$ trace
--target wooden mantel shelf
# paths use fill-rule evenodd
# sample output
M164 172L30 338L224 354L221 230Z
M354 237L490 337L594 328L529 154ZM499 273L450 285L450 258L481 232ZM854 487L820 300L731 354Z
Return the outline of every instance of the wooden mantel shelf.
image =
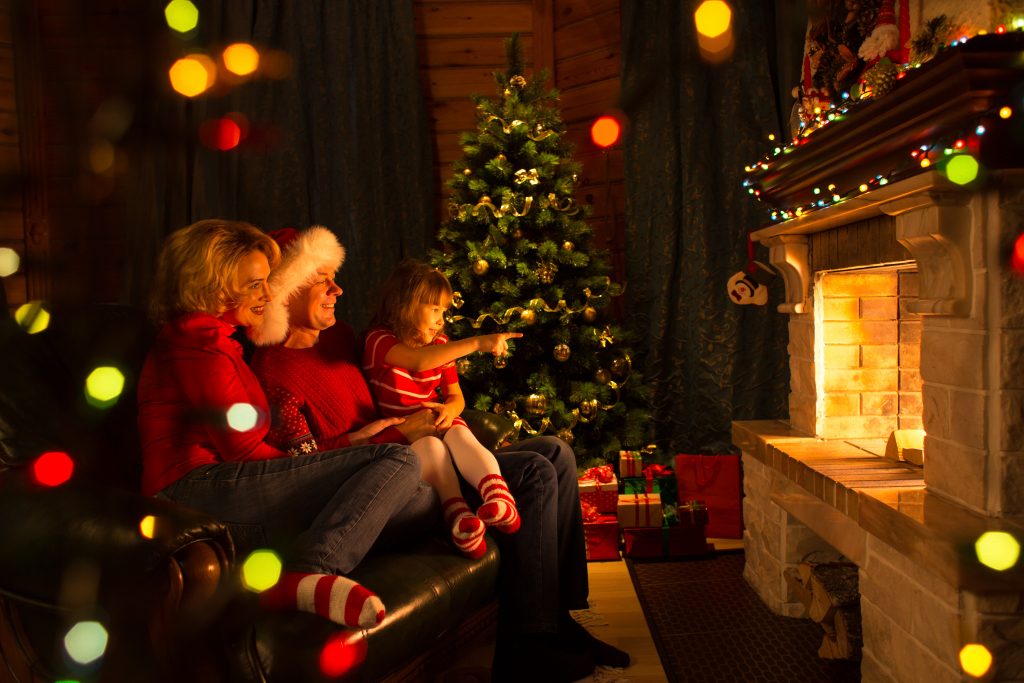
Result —
M961 46L950 48L901 79L892 92L875 101L852 108L842 121L831 123L812 133L804 143L772 159L766 169L750 175L765 205L783 208L806 205L816 199L812 189L834 183L842 194L877 174L886 174L895 168L905 167L910 151L923 144L931 144L941 136L966 134L964 127L981 114L1009 102L1013 89L1024 80L1024 35L1012 34L977 36ZM1013 118L1007 122L993 116L978 153L982 165L989 170L1020 167L1022 143L1012 135Z
M978 593L1024 589L1024 561L1003 573L980 565L973 553L974 541L987 530L1010 531L1017 539L1024 539L1024 523L1017 519L987 517L927 490L922 469L874 455L848 442L821 440L793 429L787 423L777 420L733 421L732 442L746 454L756 459L802 489L799 494L780 501L790 513L799 518L804 514L832 518L842 524L851 523L904 553L915 563L927 567L955 587ZM815 519L800 519L815 530Z

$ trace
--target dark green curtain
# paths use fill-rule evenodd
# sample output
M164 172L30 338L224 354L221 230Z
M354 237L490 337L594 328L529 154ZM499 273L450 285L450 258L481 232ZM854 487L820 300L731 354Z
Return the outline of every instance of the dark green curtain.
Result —
M776 39L776 12L771 1L735 0L732 4L735 50L730 60L718 66L707 65L699 56L693 15L699 0L624 0L622 7L622 106L631 123L625 143L627 300L645 378L651 385L657 444L685 453L731 453L731 420L786 417L788 410L787 316L775 311L782 295L781 277L771 282L768 306L734 305L727 295L727 279L747 263L747 234L765 223L766 213L741 185L745 166L768 152L768 134L782 134L790 103L779 102L780 82L777 54L795 55L789 75L798 67L802 33L782 36L796 47L779 51ZM757 259L766 260L766 252L758 250Z
M338 314L358 328L368 320L376 287L403 256L424 256L432 223L432 151L417 70L413 7L407 0L212 0L198 3L201 23L192 45L177 46L181 55L195 48L215 49L240 40L285 52L292 63L287 79L256 79L222 95L188 101L167 92L165 75L154 70L154 93L141 114L139 188L133 200L131 240L135 262L129 265L127 299L141 302L147 288L151 266L165 234L201 218L217 217L246 220L266 229L323 224L335 232L348 251L340 279L344 292ZM214 151L198 143L196 132L202 121L240 111L250 123L249 140L231 152Z

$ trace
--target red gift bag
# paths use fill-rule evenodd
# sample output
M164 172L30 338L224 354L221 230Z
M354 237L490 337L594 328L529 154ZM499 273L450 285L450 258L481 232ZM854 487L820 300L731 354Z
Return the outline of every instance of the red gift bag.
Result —
M742 538L742 517L740 475L740 461L738 455L712 455L676 454L675 459L675 470L677 479L679 500L698 499L707 503L708 515L707 536L711 538Z

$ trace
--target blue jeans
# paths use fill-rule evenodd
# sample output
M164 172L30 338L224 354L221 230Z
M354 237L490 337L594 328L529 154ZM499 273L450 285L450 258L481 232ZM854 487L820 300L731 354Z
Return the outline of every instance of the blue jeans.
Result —
M554 437L546 436L524 440L494 453L501 471L517 504L522 526L516 534L491 533L501 549L499 627L517 633L549 633L557 631L559 614L569 609L585 609L588 605L588 578L575 455L567 443ZM478 504L480 499L475 491L465 490L466 498Z
M182 504L205 511L232 526L233 535L245 527L264 534L274 548L283 550L286 567L292 570L317 573L346 574L358 565L386 525L401 526L404 520L422 519L436 505L430 490L420 486L418 460L407 445L383 444L352 447L288 458L243 462L228 462L198 467L158 494Z

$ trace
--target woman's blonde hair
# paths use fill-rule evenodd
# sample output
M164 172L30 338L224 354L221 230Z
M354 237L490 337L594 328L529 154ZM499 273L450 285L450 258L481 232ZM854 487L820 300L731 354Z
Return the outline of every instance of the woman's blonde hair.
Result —
M415 259L404 259L395 269L381 288L378 306L373 319L373 325L387 327L404 343L412 342L421 344L430 343L429 339L420 339L416 324L416 308L421 304L438 305L446 298L450 301L453 291L449 280L441 271Z
M155 322L162 324L182 314L201 311L216 315L231 307L231 301L241 293L235 290L235 276L241 260L253 251L263 252L271 268L276 266L280 258L280 249L271 237L249 223L209 218L172 232L166 239L158 258L149 309Z

